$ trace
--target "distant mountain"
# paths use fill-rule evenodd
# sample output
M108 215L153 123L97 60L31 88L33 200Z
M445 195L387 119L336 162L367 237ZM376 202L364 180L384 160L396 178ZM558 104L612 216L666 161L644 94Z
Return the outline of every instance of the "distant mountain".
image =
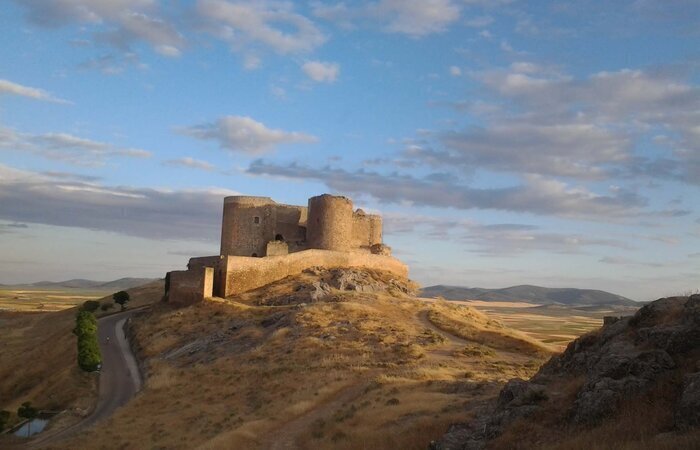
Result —
M619 306L642 306L642 304L622 296L599 290L568 288L550 288L528 285L522 285L499 289L472 288L455 286L437 285L424 288L421 292L422 297L442 297L448 300L471 300L536 303L541 304L558 304L572 306L614 305Z
M102 291L115 291L128 289L147 284L156 280L152 278L122 278L120 279L106 282L82 279L75 279L57 282L43 281L31 284L28 286L46 288L69 289L88 289Z

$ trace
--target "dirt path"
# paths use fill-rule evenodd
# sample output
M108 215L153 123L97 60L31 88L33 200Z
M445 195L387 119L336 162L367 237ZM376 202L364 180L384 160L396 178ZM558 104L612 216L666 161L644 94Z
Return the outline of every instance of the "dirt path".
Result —
M98 320L98 338L103 361L100 373L98 402L95 408L89 416L80 422L69 427L52 433L41 434L26 445L28 449L47 445L68 437L87 428L100 421L109 417L120 407L127 403L140 389L142 385L142 379L136 361L124 332L125 322L139 310L131 310L108 316Z
M432 323L428 318L428 311L424 310L418 314L418 318L421 324L426 327L439 334L447 338L450 342L456 346L465 346L471 343L470 342L462 338L445 331L439 328Z

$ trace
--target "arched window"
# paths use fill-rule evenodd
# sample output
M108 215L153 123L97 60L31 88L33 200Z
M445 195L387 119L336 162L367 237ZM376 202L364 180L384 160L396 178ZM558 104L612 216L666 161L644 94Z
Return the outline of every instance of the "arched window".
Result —
M283 235L279 234L278 233L275 237L275 240L278 241L284 241L284 239Z
M258 257L257 253L252 253L252 255L250 256L254 257Z

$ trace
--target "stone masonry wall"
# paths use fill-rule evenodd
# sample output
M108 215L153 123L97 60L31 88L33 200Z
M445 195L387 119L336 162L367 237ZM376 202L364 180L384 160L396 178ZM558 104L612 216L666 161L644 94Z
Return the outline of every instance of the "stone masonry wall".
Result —
M408 278L408 267L393 257L359 252L344 252L310 249L283 256L271 256L264 258L251 258L231 256L225 257L222 263L222 272L226 275L221 277L218 292L226 297L253 289L301 272L312 267L334 268L338 267L375 269L388 271L404 278Z
M167 301L173 304L182 306L192 304L213 296L214 269L209 267L200 267L185 271L173 271L169 273L169 289L167 293Z

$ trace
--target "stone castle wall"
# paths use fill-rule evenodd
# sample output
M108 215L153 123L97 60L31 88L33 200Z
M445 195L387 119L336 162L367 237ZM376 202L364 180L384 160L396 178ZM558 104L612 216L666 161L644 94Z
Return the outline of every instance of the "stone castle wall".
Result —
M352 246L355 247L369 248L374 245L382 243L382 224L381 217L377 215L370 215L366 214L360 210L357 210L353 215L352 232Z
M214 269L210 267L199 267L184 271L173 271L168 273L167 278L167 289L165 294L168 302L173 304L182 306L191 304L213 296L214 280Z
M218 280L220 284L217 288L221 295L226 297L257 288L292 275L296 275L312 267L334 268L338 267L351 268L366 268L387 271L403 278L408 278L408 267L393 257L359 252L345 252L311 249L283 256L272 256L264 258L254 258L230 256L226 257L222 260L222 273L226 274Z

